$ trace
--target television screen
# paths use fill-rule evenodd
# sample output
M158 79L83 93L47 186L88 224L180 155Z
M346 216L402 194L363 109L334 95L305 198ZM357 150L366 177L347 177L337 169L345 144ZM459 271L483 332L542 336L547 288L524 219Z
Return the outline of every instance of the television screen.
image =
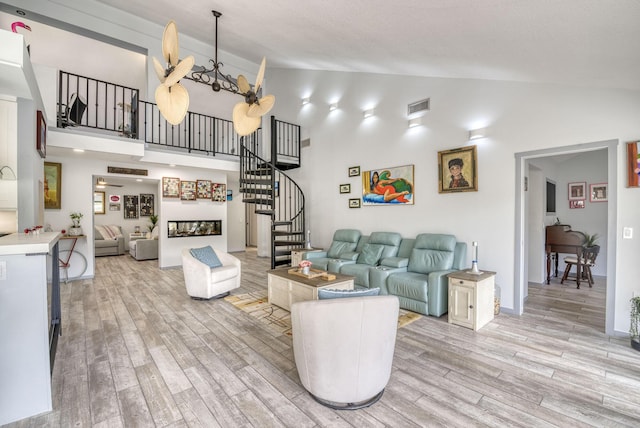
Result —
M548 179L546 182L546 214L556 214L556 184Z

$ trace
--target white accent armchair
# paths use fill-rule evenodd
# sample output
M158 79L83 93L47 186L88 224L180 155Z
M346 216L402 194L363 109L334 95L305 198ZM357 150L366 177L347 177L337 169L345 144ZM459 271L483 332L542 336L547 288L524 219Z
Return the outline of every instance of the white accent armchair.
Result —
M191 254L190 249L187 248L182 250L182 265L187 293L194 299L207 299L223 297L229 294L229 291L239 287L241 278L241 263L239 259L227 253L217 250L216 254L222 264L222 267L212 268L196 259Z
M357 409L369 406L380 399L390 378L395 345L399 308L399 299L395 296L369 296L336 299L298 302L293 304L291 315L294 357L301 383L314 399L324 405L336 409Z

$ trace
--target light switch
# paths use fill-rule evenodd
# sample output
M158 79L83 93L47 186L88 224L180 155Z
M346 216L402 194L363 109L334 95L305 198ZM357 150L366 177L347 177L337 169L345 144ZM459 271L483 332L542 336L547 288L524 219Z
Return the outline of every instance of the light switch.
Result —
M632 239L633 235L633 228L629 227L624 227L623 230L623 239Z

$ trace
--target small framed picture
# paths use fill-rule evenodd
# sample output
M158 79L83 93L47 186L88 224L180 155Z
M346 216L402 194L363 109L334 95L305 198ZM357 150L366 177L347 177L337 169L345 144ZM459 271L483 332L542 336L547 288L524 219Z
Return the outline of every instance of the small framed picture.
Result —
M41 158L46 158L46 147L47 127L45 119L42 111L38 110L37 113L37 134L36 145L37 151Z
M596 184L590 184L590 202L608 202L608 183L598 183Z
M586 182L574 182L572 183L568 183L568 200L573 201L586 200Z
M180 181L180 199L190 201L196 200L196 181Z
M358 166L353 166L355 167L350 167L348 170L348 176L351 177L360 176L360 167Z
M162 180L163 197L172 198L180 198L180 179L173 177L163 177Z
M344 194L349 193L351 192L350 185L351 184L341 184L339 188L340 194Z
M361 199L359 198L352 198L354 199L349 199L349 208L360 208L361 206Z
M198 180L196 181L197 185L197 192L196 197L199 199L210 199L212 198L211 187L212 182L209 180Z
M569 202L570 206L570 209L576 209L585 208L585 200L583 199L581 200L570 200Z

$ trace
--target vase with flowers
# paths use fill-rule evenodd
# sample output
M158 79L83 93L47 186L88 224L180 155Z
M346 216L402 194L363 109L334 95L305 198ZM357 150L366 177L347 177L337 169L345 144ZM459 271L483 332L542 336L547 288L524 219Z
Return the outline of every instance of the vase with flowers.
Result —
M305 275L309 275L310 271L310 268L312 264L309 260L304 260L299 263L299 272Z

